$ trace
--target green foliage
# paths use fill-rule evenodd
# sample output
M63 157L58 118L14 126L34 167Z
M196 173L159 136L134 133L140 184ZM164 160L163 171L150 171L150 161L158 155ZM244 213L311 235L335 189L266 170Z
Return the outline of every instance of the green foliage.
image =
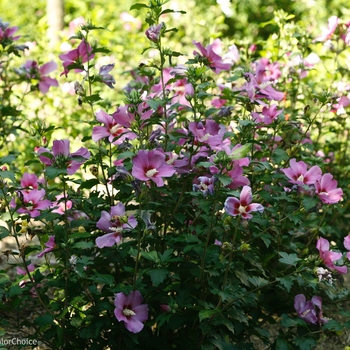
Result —
M335 82L347 83L346 59L349 49L342 38L347 26L341 22L332 37L331 47L313 40L315 36L302 25L302 7L289 3L292 14L273 8L273 3L260 1L232 2L232 9L243 13L233 28L241 28L246 41L237 42L237 52L228 39L214 42L223 47L219 57L210 54L213 47L199 44L226 33L230 19L211 1L187 3L186 14L169 1L151 0L147 3L126 3L117 5L118 11L127 5L133 15L130 20L115 19L116 5L110 2L66 1L66 24L80 14L92 21L78 28L77 33L61 32L62 39L69 40L70 50L80 49L70 62L62 55L65 70L58 82L70 82L74 92L70 95L51 86L49 91L42 90L43 74L33 66L34 76L25 71L25 50L12 39L1 39L1 137L0 202L4 226L0 226L0 238L8 240L16 247L6 251L6 270L18 267L17 274L0 271L1 312L21 313L30 308L32 316L19 321L17 328L29 330L30 336L55 349L254 349L256 339L270 349L313 349L324 336L337 334L350 327L336 310L349 304L349 291L341 285L341 266L349 264L344 245L348 233L347 216L349 188L347 172L349 123L335 93ZM271 14L261 25L265 30L256 50L250 48L257 25L246 26L259 8L260 16ZM46 39L38 38L38 48L28 52L42 65L50 61L50 54L41 51ZM202 14L199 26L187 27L186 17ZM319 64L307 61L311 52L321 57ZM329 183L321 174L331 173L338 183ZM329 249L319 247L320 237L330 243ZM230 53L232 61L221 61L225 53ZM0 325L9 332L7 321L3 318ZM53 46L52 55L62 54ZM299 305L300 295L305 295L305 301ZM142 51L146 59L140 65ZM208 28L203 38L201 28Z

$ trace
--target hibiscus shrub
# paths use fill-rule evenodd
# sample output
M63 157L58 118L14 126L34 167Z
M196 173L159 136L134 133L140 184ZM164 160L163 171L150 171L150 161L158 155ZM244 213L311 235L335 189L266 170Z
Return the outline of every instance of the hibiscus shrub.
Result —
M3 223L0 238L14 241L18 248L6 252L8 263L18 274L1 271L1 312L22 315L16 327L51 349L258 349L312 349L324 335L338 334L347 328L349 291L342 282L350 257L350 239L342 216L347 206L348 189L336 156L328 154L336 149L328 133L347 134L347 125L338 120L348 101L346 96L335 96L332 91L324 91L317 83L315 53L326 39L348 44L348 26L333 18L327 31L313 41L310 33L300 33L287 14L278 11L275 20L282 30L265 43L248 47L232 45L226 49L218 38L206 46L195 40L193 56L186 59L181 53L162 46L162 39L175 30L167 27L160 19L174 11L164 8L162 2L150 0L149 4L134 4L131 9L147 11L149 49L159 55L131 71L132 80L124 89L125 103L119 106L106 104L95 88L104 84L113 90L116 80L112 74L113 64L105 65L96 70L94 59L108 50L90 41L91 32L101 29L86 23L73 39L76 48L59 56L63 64L62 75L70 79L76 78L75 89L83 117L91 126L90 133L82 137L80 146L71 145L69 139L50 139L54 125L37 136L45 139L44 146L36 149L23 174L17 171L15 156L2 159L0 192ZM17 70L19 78L30 83L43 93L58 82L47 76L55 64L39 65L31 60ZM0 42L4 56L10 58L26 48L15 45L14 28L1 21ZM0 322L4 333L11 331L11 323L2 317ZM3 97L10 91L9 80L2 79ZM21 107L7 105L13 116ZM340 54L329 49L328 56ZM4 97L1 112L7 103ZM2 62L2 74L7 73Z

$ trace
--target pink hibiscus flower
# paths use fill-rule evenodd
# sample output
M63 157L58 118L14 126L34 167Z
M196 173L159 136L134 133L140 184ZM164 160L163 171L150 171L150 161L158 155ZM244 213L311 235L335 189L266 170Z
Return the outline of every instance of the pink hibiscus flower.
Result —
M49 166L53 166L59 169L66 169L68 175L75 174L80 167L83 163L90 158L90 152L86 148L82 147L75 152L70 154L70 140L54 140L53 143L52 152L48 149L41 147L38 150L39 158L45 165ZM40 155L44 153L45 155ZM47 156L46 154L51 154Z
M313 41L315 42L320 41L318 42L323 42L329 40L333 35L337 27L339 22L339 18L336 16L331 16L328 20L328 27L322 29L322 34L314 39Z
M103 231L108 233L96 239L96 245L100 248L106 247L110 247L117 243L121 240L121 232L124 230L131 230L137 226L137 221L133 215L128 217L125 214L125 205L119 202L116 206L112 206L109 213L105 211L101 211L101 217L97 223L96 226Z
M320 257L323 261L326 266L332 270L335 270L342 274L346 274L347 272L347 267L345 266L335 266L333 262L338 260L342 258L342 253L334 252L329 250L330 246L330 245L328 240L323 238L319 238L317 242L316 247L319 251Z
M40 253L39 253L37 257L39 258L43 257L46 253L53 251L54 249L57 245L55 242L55 236L49 236L49 238L48 242L45 243L46 248Z
M264 208L261 204L255 203L251 203L253 197L252 194L251 187L245 185L242 190L240 195L240 199L233 197L228 197L225 202L224 207L227 214L231 216L236 216L240 215L244 219L251 219L253 216L251 212L259 211L261 214L264 210Z
M148 304L142 304L143 299L141 294L138 290L130 292L129 296L121 292L116 294L114 304L116 308L115 308L114 312L115 316L119 322L123 321L125 326L130 332L134 333L138 333L142 330L144 326L143 322L148 319Z
M175 173L175 169L171 166L166 163L165 159L166 155L160 151L156 150L140 150L137 154L132 161L133 165L132 170L132 174L136 179L144 181L152 180L159 187L164 186L164 182L163 177L171 177Z
M130 140L135 138L138 136L133 132L128 129L131 125L133 118L127 110L127 106L119 107L116 112L112 115L107 114L104 110L100 110L96 112L96 119L100 122L104 124L103 126L94 126L92 133L92 139L96 142L104 138L108 137L109 142L117 145L122 143L126 138Z
M349 235L345 237L344 240L344 246L349 252L347 253L347 257L349 261L350 259L350 235Z
M313 166L307 171L307 164L302 161L297 162L295 158L290 160L290 167L280 170L289 178L289 182L294 184L301 185L315 185L317 181L321 180L322 173L321 169L317 166Z
M231 64L229 63L224 63L222 57L218 55L215 51L217 51L217 50L219 39L215 39L213 43L208 45L204 48L201 43L194 41L193 42L194 45L198 48L200 52L194 51L193 54L201 57L203 61L203 63L211 69L217 74L219 73L223 70L230 70L231 68Z
M323 203L329 204L333 204L337 203L342 199L343 191L341 188L337 188L337 181L333 179L333 177L330 173L326 173L315 183L316 191L316 192Z
M59 57L63 62L64 71L60 74L62 75L66 75L66 78L71 68L68 67L71 65L81 66L85 63L92 59L95 55L92 53L92 49L90 45L84 40L82 40L77 48L70 51L68 53L59 55ZM77 74L77 72L81 72L83 67L81 68L75 68L74 70Z
M44 199L46 193L44 189L39 190L35 189L28 192L23 191L19 191L19 196L18 201L20 202L20 206L17 210L18 213L23 214L29 214L32 218L36 217L40 215L40 211L44 210L50 207L52 204L50 200ZM16 201L13 199L10 204L12 208L16 207Z
M57 68L57 64L53 61L51 61L39 67L36 61L29 60L22 66L15 71L22 76L30 82L33 79L38 81L38 85L39 89L42 93L46 94L51 86L58 86L58 82L56 79L46 76Z

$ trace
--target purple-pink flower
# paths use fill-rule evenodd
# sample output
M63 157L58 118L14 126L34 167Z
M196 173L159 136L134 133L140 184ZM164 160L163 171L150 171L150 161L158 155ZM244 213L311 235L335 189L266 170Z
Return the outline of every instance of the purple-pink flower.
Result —
M344 243L343 243L345 248L349 251L347 254L348 261L349 259L350 261L350 235L346 236L344 239Z
M39 155L39 159L46 165L55 167L59 169L66 169L68 175L74 174L80 167L84 162L90 158L90 152L86 148L82 147L75 152L70 154L70 140L54 140L53 143L52 152L48 149L40 147L37 152Z
M151 26L146 30L145 34L150 41L154 42L158 42L160 38L162 27L163 29L164 24L162 21L160 24Z
M322 34L314 39L314 42L318 42L316 41L323 42L329 40L333 35L337 27L339 22L339 18L336 16L331 16L328 20L328 27L322 29Z
M108 233L96 239L96 245L100 248L106 247L110 247L117 243L121 240L121 234L123 230L131 230L137 226L137 222L134 216L132 215L128 217L125 213L125 205L119 202L116 206L112 206L109 213L105 211L101 211L101 217L97 223L96 226L103 231Z
M94 126L92 133L92 139L96 142L104 138L108 138L109 142L118 145L122 143L126 138L130 140L134 139L138 136L127 128L130 127L133 120L133 116L127 111L127 106L119 107L115 113L111 115L102 110L96 111L96 119L100 122L104 124L103 126Z
M337 203L342 199L343 191L341 188L337 188L337 181L333 179L333 176L329 173L325 173L315 184L316 192L322 202L328 204L333 204Z
M46 253L53 251L54 249L57 245L55 242L55 236L49 236L49 238L48 242L45 243L46 248L40 253L39 253L37 257L39 258L43 257Z
M104 83L109 87L113 89L115 83L116 83L114 78L109 72L114 68L115 64L106 64L108 65L104 65L99 69L99 73L96 78L100 81Z
M193 41L193 43L199 50L199 52L195 51L192 53L202 58L204 64L214 71L217 74L221 72L223 70L230 70L232 64L228 63L224 63L222 57L218 55L215 51L215 47L218 46L218 41L213 40L215 41L213 43L208 45L204 48L202 44L199 42Z
M82 65L90 60L94 57L91 46L84 40L82 40L77 48L70 51L68 53L59 55L59 57L63 62L64 71L60 74L63 75L63 74L67 76L70 70L71 70L69 66L72 65L82 66ZM77 72L81 72L83 70L80 68L76 68L75 66L74 70L77 74Z
M24 191L18 191L18 200L13 199L10 204L12 208L15 208L19 201L20 207L16 210L20 214L29 214L32 218L36 217L40 215L40 211L44 210L50 207L52 204L50 200L44 199L46 193L44 189L39 190L35 189L28 192Z
M145 322L148 318L148 304L142 304L143 299L141 294L138 290L130 292L129 296L121 292L116 294L114 302L115 308L114 312L115 316L119 322L123 321L125 326L130 332L134 333L138 333L142 330L144 326L143 322Z
M135 178L139 180L146 181L151 180L156 183L157 187L161 187L164 186L164 182L163 177L171 177L175 173L175 169L171 166L166 163L165 159L166 155L160 151L156 150L140 150L137 154L132 161L133 165L132 170L132 174Z
M323 317L322 312L322 298L318 296L313 296L311 300L307 301L305 295L301 294L297 294L294 299L294 307L300 318L304 320L305 322L313 324L319 323L320 324L328 323L328 319Z
M335 270L342 274L346 274L347 272L347 267L345 266L340 266L334 265L334 263L333 262L338 260L342 258L342 253L334 252L329 250L330 246L329 242L328 240L321 237L322 238L319 238L317 242L316 247L319 251L320 257L323 261L326 266L332 270Z
M26 79L30 81L33 79L38 81L38 86L40 91L45 94L51 86L58 86L58 82L56 79L46 76L57 68L57 64L53 61L51 61L39 67L36 61L29 60L22 66L15 71Z
M12 36L17 32L18 28L19 27L13 26L14 27L9 27L9 23L7 22L2 22L1 18L0 21L0 42L3 47L4 47L14 41L16 41L21 37L19 36Z
M231 216L236 216L240 215L244 219L251 219L253 216L251 212L259 211L261 214L264 210L264 208L261 204L255 203L251 203L253 198L252 191L250 186L244 186L242 190L240 195L240 199L233 197L228 197L225 202L224 207L227 214Z
M62 215L66 212L66 211L71 209L73 205L73 203L71 200L67 200L67 198L63 195L65 194L61 194L56 196L56 201L52 203L52 207L55 208L52 212L55 213Z
M251 113L256 123L262 123L266 125L270 125L273 121L277 119L278 115L282 113L283 109L282 110L278 110L276 105L274 104L269 107L265 106L264 106L261 113L253 112Z
M298 185L315 185L317 181L321 179L322 173L321 169L317 166L312 166L308 171L308 167L306 163L302 161L297 162L295 158L290 160L290 167L280 170L289 178L289 182Z

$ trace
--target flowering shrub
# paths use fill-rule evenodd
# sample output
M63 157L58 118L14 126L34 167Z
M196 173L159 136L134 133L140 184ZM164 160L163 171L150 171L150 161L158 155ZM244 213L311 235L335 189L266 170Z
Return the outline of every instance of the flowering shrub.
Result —
M341 97L312 87L313 67L298 49L299 44L312 49L312 38L305 34L298 42L286 40L295 28L288 25L288 14L276 12L276 21L280 26L279 53L269 52L269 42L265 43L266 57L255 56L256 49L246 50L232 45L226 49L218 38L208 45L194 41L193 57L184 58L181 53L162 46L162 38L177 30L167 28L160 18L175 11L163 8L163 2L151 0L148 4L134 4L130 10L147 10L149 48L158 53L151 61L140 65L131 72L132 80L124 89L125 103L119 106L106 104L94 87L105 84L112 89L118 80L113 78L113 64L96 67L94 60L108 50L89 40L93 32L100 29L89 23L82 26L74 38L76 48L60 56L64 77L69 78L77 73L74 85L79 105L87 107L91 114L84 115L90 126L89 134L83 135L81 148L71 154L70 139L50 139L52 128L41 130L45 146L36 148L24 174L17 171L15 156L2 159L0 192L4 224L1 228L1 238L13 239L19 249L6 252L18 274L13 279L4 271L1 276L2 310L20 313L30 307L34 317L22 319L19 326L31 330L31 336L52 349L153 349L170 348L193 349L254 349L259 345L279 349L312 349L323 334L341 331L350 325L337 318L336 304L341 308L349 300L349 291L340 283L349 263L350 239L340 225L336 235L332 228L334 216L342 215L348 204L346 188L338 187L339 167L323 159L332 146L320 126L338 110ZM47 77L54 64L39 65L31 61L17 71L21 79L32 84L33 74L39 83L31 87L44 93L57 84ZM26 49L15 45L14 28L2 23L0 42L5 60ZM339 21L332 20L329 29L314 41L328 40L335 35ZM345 23L337 40L346 40ZM7 79L3 79L3 92L8 91ZM35 174L31 170L31 166L42 169ZM1 320L2 326L6 329L6 320ZM345 319L350 313L343 310Z

